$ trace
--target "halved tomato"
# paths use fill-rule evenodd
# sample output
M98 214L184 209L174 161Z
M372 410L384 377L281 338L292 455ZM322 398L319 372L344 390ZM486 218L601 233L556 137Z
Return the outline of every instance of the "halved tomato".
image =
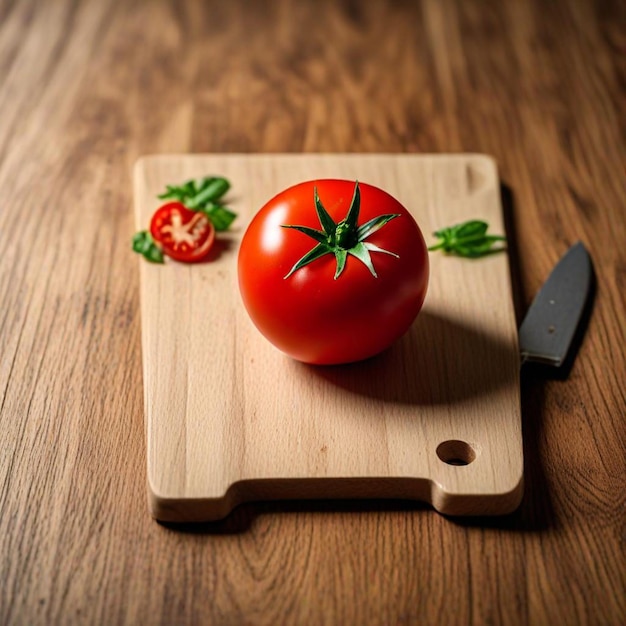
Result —
M162 247L165 254L176 260L184 262L195 262L200 261L206 257L212 246L215 238L215 229L212 223L202 212L192 211L179 202L171 202L160 207L153 215L150 225L150 231L152 236Z

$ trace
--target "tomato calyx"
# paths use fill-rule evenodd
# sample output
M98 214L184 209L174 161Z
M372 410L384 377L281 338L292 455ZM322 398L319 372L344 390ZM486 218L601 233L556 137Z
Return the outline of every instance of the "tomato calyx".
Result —
M378 216L361 225L357 225L360 209L360 193L358 181L356 181L354 192L346 217L337 223L333 219L324 207L318 195L317 187L314 188L314 205L322 230L296 225L282 225L282 227L296 230L314 239L318 243L311 250L296 262L284 278L289 278L294 272L327 254L334 254L336 262L335 280L340 276L345 267L348 255L354 256L366 266L374 278L378 278L369 252L380 252L399 258L395 253L381 248L370 242L364 241L371 235L400 214L386 214Z

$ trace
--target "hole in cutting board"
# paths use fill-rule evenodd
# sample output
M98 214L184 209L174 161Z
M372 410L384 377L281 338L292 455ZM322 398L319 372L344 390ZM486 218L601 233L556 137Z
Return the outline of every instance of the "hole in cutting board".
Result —
M437 456L444 462L450 465L463 466L470 464L475 460L476 454L473 448L466 442L459 440L448 440L439 444L436 450Z

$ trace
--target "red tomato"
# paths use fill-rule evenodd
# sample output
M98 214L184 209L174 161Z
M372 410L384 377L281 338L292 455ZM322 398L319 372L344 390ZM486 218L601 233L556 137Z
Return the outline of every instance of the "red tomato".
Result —
M362 360L383 351L407 331L421 309L427 289L429 269L427 248L422 234L412 215L395 199L383 190L360 182L356 194L354 182L343 180L317 180L300 183L281 192L264 205L249 224L241 243L238 260L239 287L244 305L256 327L276 347L297 360L315 364L337 364ZM356 223L363 235L364 226L383 214L393 216L361 240L368 250L372 268L351 253L327 253L295 270L293 266L318 244L325 234L316 209L315 188L321 203L336 226L345 219L354 200L360 194L360 209ZM308 227L318 232L312 236L284 225ZM346 247L353 249L357 240L348 236ZM339 271L342 255L345 259L343 270ZM344 237L337 234L334 245Z
M215 238L215 230L212 223L203 213L192 211L179 202L171 202L160 207L153 215L150 226L150 231L153 238L161 244L164 253L176 260L186 262L195 262L204 259L212 246Z

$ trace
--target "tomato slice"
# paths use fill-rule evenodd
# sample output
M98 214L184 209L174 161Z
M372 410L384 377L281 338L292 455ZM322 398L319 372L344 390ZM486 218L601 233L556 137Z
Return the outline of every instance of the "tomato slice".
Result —
M153 238L162 245L163 252L175 260L190 263L200 261L206 257L213 244L215 237L215 228L209 219L201 212L192 211L179 202L172 202L162 206L154 213L150 225L150 231Z

